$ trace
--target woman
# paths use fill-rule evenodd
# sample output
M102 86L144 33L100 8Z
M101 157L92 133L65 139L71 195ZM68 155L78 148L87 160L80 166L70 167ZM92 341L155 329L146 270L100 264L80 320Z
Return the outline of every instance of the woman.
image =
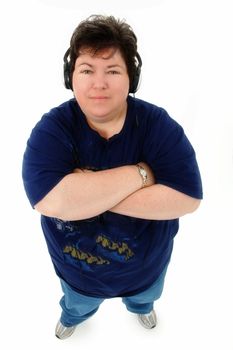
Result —
M182 128L164 109L128 95L137 91L141 70L142 61L137 51L137 38L128 24L111 16L92 16L80 23L73 33L69 47L64 57L64 72L65 86L73 90L74 98L51 110L43 116L31 133L24 156L23 167L24 186L32 207L42 214L41 219L42 227L55 270L60 279L64 295L60 302L62 313L56 328L56 337L64 339L73 333L77 325L93 315L105 298L121 297L128 310L135 313L143 326L150 329L156 326L156 315L153 307L154 301L161 296L166 271L173 250L173 240L177 232L180 217L197 209L202 197L201 179L194 151Z

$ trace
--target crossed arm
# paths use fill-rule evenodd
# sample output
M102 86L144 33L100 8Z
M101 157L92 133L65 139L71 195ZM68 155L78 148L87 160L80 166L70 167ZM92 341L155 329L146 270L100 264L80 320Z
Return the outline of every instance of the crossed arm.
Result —
M135 165L129 165L107 170L95 172L83 171L76 169L73 173L66 176L39 202L35 205L35 209L45 216L56 217L65 220L81 220L95 216L107 211L134 217L153 220L167 220L177 218L196 210L200 204L200 200L193 198L164 185L156 184L152 170L143 162L148 174L148 182L146 187L142 188L142 180L137 168Z

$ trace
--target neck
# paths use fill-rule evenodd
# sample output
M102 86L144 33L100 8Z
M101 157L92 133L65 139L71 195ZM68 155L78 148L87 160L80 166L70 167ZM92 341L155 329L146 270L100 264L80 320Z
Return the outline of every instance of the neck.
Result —
M88 123L91 128L99 133L103 138L108 139L117 134L122 130L125 120L126 116L127 106L126 106L113 118L103 122L96 122L92 120L87 120Z

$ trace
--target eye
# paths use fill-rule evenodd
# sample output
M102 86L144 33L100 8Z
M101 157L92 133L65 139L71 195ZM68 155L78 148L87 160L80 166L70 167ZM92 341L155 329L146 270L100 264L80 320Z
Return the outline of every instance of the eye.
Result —
M116 74L120 74L120 72L115 70L111 70L107 72L109 73L107 74L115 75Z
M83 74L87 75L92 73L92 70L88 69L83 69L85 70L81 70L80 73Z

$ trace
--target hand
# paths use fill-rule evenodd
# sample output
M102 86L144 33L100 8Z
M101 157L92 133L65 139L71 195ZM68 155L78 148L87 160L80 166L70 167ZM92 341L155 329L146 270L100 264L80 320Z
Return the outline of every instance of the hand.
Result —
M151 169L146 163L142 162L139 162L141 163L137 163L141 166L146 170L148 176L147 181L145 187L147 187L151 186L155 184L155 178L153 173Z

